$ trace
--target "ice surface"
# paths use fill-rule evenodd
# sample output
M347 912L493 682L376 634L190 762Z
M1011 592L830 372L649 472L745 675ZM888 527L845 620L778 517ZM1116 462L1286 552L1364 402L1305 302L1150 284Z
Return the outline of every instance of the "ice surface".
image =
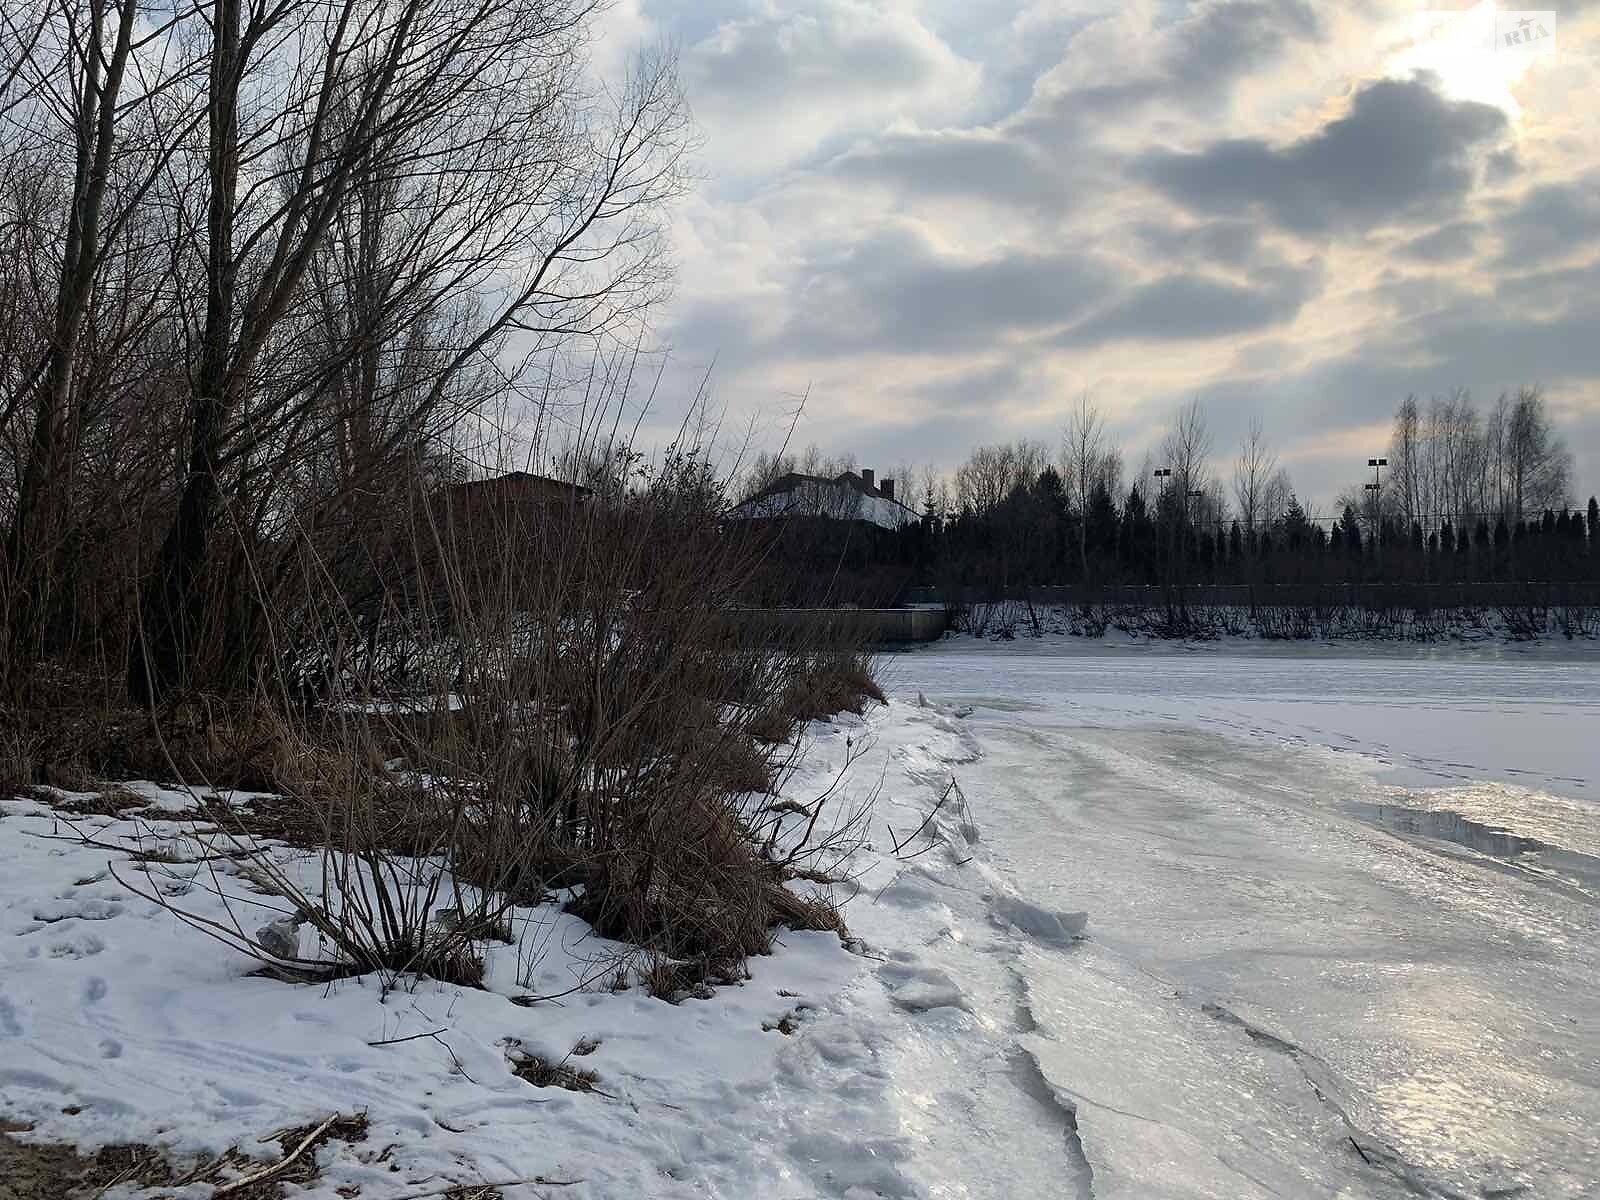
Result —
M968 725L983 754L958 776L984 831L988 870L1039 910L1081 908L1091 914L1088 936L1069 949L1023 948L1019 965L1037 1032L1024 1040L1054 1090L1073 1107L1097 1197L1507 1195L1577 1199L1600 1193L1600 892L1594 887L1600 675L1595 659L1466 651L1407 653L1318 648L1185 649L951 642L893 659L889 687L974 711Z

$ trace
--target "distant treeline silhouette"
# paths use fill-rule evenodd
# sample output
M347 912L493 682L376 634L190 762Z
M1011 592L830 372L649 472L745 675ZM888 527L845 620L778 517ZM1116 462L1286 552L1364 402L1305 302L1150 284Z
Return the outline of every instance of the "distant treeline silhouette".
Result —
M1600 580L1600 505L1593 496L1582 508L1573 505L1570 454L1553 426L1538 387L1505 395L1481 418L1465 389L1423 404L1409 396L1398 406L1390 445L1382 459L1369 460L1370 480L1339 495L1333 515L1308 514L1256 422L1242 439L1226 485L1211 468L1212 438L1198 402L1184 406L1157 452L1126 485L1122 453L1109 443L1101 415L1086 399L1076 406L1055 455L1042 443L1025 441L977 448L951 479L899 468L899 495L924 518L901 532L838 529L839 522L793 520L778 557L789 571L788 597L885 602L892 583L1016 595L1020 589L1058 585L1447 583ZM824 474L854 465L852 460L823 461L813 448L803 457L760 458L746 481L748 491L797 465Z

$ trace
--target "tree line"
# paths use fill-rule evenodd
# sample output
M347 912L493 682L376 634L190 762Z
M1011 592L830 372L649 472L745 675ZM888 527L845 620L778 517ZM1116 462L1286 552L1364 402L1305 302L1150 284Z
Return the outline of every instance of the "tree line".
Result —
M1031 440L977 447L949 478L900 467L899 496L922 513L921 523L893 537L857 541L856 557L898 563L904 580L936 585L1007 589L1056 584L1135 585L1528 581L1600 579L1600 506L1594 498L1577 508L1572 493L1572 458L1537 387L1522 387L1481 413L1464 388L1424 403L1410 395L1397 407L1388 452L1371 480L1340 493L1331 520L1308 514L1258 420L1249 426L1229 461L1220 463L1204 411L1197 400L1180 409L1164 439L1129 483L1122 451L1111 443L1103 414L1085 397L1073 410L1055 447ZM746 490L781 472L811 466L825 473L854 466L849 460L825 460L813 449L802 456L758 460Z

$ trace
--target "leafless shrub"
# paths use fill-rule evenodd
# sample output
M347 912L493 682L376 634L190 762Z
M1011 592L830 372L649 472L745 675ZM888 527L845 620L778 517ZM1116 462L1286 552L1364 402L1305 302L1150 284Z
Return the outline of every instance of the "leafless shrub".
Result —
M820 651L804 661L784 692L780 702L784 713L797 721L824 719L845 710L857 714L864 712L868 701L884 702L884 694L873 678L869 659L863 654L844 651Z
M720 617L762 549L721 527L722 490L698 450L670 453L651 466L616 450L605 453L599 486L583 491L536 485L452 488L406 499L402 516L369 533L364 557L329 571L330 548L308 535L286 585L261 600L274 653L252 703L192 702L197 714L163 744L174 774L215 788L227 783L280 795L236 813L208 800L201 813L231 835L292 841L319 852L311 885L267 857L248 870L257 890L277 897L294 929L276 939L218 927L212 930L291 979L376 970L392 984L414 973L471 985L483 974L477 944L506 930L516 906L541 902L556 888L574 889L568 907L606 937L634 945L704 981L736 977L746 956L769 950L774 926L843 929L831 897L794 894L784 880L843 854L854 823L814 821L782 841L756 814L793 768L800 747L787 741L795 725L882 700L867 658L829 632L792 631L783 642ZM314 932L319 950L300 953L299 926Z
M797 720L775 705L764 706L750 719L745 728L746 735L757 742L772 746L788 743L794 735Z

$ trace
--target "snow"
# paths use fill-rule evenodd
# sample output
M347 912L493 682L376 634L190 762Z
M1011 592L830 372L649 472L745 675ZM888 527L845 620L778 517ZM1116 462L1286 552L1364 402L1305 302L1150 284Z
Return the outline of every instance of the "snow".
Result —
M402 1197L458 1183L560 1178L572 1186L506 1185L505 1196L1067 1198L1512 1196L1579 1200L1600 1181L1600 760L1591 747L1600 701L1600 658L1540 651L950 641L883 660L889 705L810 727L788 799L812 800L854 759L831 803L843 814L874 797L870 842L850 863L849 946L830 934L787 933L744 983L675 1005L604 985L622 949L551 906L518 911L515 945L490 947L487 990L349 979L320 988L249 976L254 962L117 885L116 872L216 916L215 888L259 906L258 924L280 918L227 860L205 860L161 813L65 819L36 800L0 801L0 1117L88 1148L121 1140L165 1140L185 1154L250 1149L269 1131L364 1108L373 1126L364 1144L329 1143L310 1196ZM511 1051L559 1061L591 1042L597 1093L535 1088L512 1074ZM144 873L105 846L136 842L169 850ZM133 789L170 817L187 798L142 783ZM509 997L529 992L558 997L524 1008ZM954 776L964 801L939 803Z
M754 961L752 980L676 1006L630 991L584 990L526 1008L510 1002L513 993L566 993L613 962L624 948L594 938L580 921L549 908L519 911L518 944L490 949L488 991L431 983L385 992L374 976L319 986L286 984L247 974L257 964L120 887L110 869L179 900L201 915L226 919L213 887L248 902L252 894L228 862L153 864L142 878L128 860L76 840L75 830L34 800L0 804L0 1116L34 1124L33 1137L75 1142L87 1150L122 1141L164 1141L184 1155L215 1155L232 1146L263 1153L256 1141L271 1130L362 1109L372 1118L371 1136L360 1148L329 1146L330 1163L310 1195L329 1196L358 1185L367 1196L394 1196L435 1185L544 1177L585 1181L563 1195L702 1195L699 1182L725 1173L742 1148L719 1130L760 1129L760 1106L785 1035L763 1027L840 989L862 966L831 934L785 932L782 953ZM599 1044L581 1063L597 1073L606 1096L532 1087L512 1074L508 1045L559 1063L583 1041ZM88 818L73 825L102 846L150 839L143 821Z
M867 521L889 530L897 530L920 521L917 513L897 501L861 492L846 484L830 481L807 480L791 491L773 493L745 503L734 509L730 516L739 519L761 519L795 515L802 516L823 515L838 519L850 519Z

